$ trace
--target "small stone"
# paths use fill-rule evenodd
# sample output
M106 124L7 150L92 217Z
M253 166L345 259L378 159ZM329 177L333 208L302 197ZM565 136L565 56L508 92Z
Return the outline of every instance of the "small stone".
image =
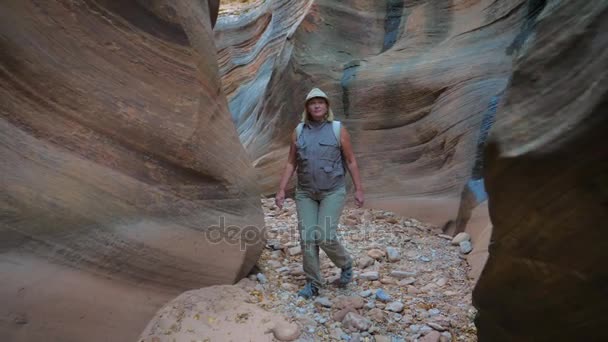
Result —
M396 301L387 304L385 309L388 311L399 313L403 311L404 307L404 304L398 301Z
M386 319L386 315L383 310L382 310L378 308L372 308L367 314L368 317L372 320L378 323L384 323Z
M282 267L282 263L276 260L269 260L267 263L270 268L276 269Z
M391 315L391 319L395 322L400 322L403 317L402 315L398 313L395 313Z
M412 272L397 270L390 272L390 276L394 278L401 279L412 277L416 275L416 272Z
M420 256L420 260L424 262L431 262L431 258L430 258L426 256L422 256L421 258Z
M416 282L416 279L411 277L409 278L403 279L398 282L397 284L400 286L405 286L410 285Z
M439 332L435 331L432 331L430 332L421 338L418 339L419 342L439 342L440 340L441 335Z
M417 324L414 324L409 326L409 330L410 332L415 334L420 332L421 326Z
M437 280L436 283L438 286L442 287L446 285L448 281L446 278L441 278Z
M344 335L344 331L340 328L337 327L330 329L330 337L333 339L337 340L341 340L342 335Z
M366 303L364 307L368 309L374 309L376 307L376 303L373 301L368 301L370 302Z
M279 269L278 267L277 272L282 273L286 273L290 271L290 268L286 266L280 268Z
M338 322L342 322L347 314L351 312L355 312L356 314L356 309L355 309L351 307L346 307L348 308L341 309L337 311L332 314L332 318L333 320Z
M435 308L431 308L433 309L428 310L429 315L432 317L432 316L436 316L440 314L440 310Z
M383 309L386 307L386 304L381 302L379 303L377 303L375 304L376 308Z
M292 256L300 255L302 252L301 246L296 246L288 249L288 253L291 257Z
M293 276L305 275L303 274L305 274L304 270L302 266L297 266L289 269L289 274Z
M370 271L360 274L359 277L360 279L373 281L374 280L378 280L379 278L379 273L376 271Z
M447 330L447 329L440 325L436 323L430 322L426 323L426 324L435 330L442 332Z
M349 331L353 332L357 332L366 330L370 328L372 324L370 320L358 314L353 312L349 312L345 317L342 323L344 328Z
M363 307L365 304L365 300L362 298L358 296L353 296L349 297L345 296L338 296L334 301L334 305L337 309L341 309L350 307L355 309L359 309Z
M351 338L350 342L360 342L361 340L361 335L358 333L354 333L351 336Z
M363 256L357 260L357 265L360 269L364 269L368 267L373 265L375 261L374 259L368 256Z
M460 245L461 242L466 241L470 241L470 236L469 234L465 232L462 232L458 234L452 239L451 245Z
M391 262L396 262L400 260L401 258L399 251L399 250L393 247L387 247L386 250L387 257L390 263Z
M460 243L460 249L461 253L466 254L470 253L472 250L472 245L470 241L463 241L461 242Z
M374 335L375 342L391 342L394 340L391 337L383 335Z
M440 342L450 342L452 341L452 337L450 332L447 331L442 333L440 338Z
M367 255L373 259L380 260L385 257L385 252L379 249L372 249L367 252Z
M277 340L282 341L291 341L295 340L299 337L301 333L300 329L297 324L291 323L281 322L276 325L272 330L274 336Z
M282 283L281 286L282 289L291 292L296 291L298 289L297 285L296 285L289 283Z
M268 281L267 277L263 274L262 273L258 273L256 276L258 281L262 284L266 284Z
M271 252L271 258L277 260L275 259L280 259L282 256L282 251L278 250Z
M391 301L391 296L382 289L378 289L375 293L376 298L379 300L383 302L387 302Z
M257 276L254 274L250 274L248 277L248 279L253 280L251 281L255 281L257 280Z
M372 292L371 290L366 290L359 292L359 296L364 297L362 298L366 298L370 296L371 296Z
M411 295L415 295L419 293L421 291L415 287L411 285L410 284L407 288L407 293Z
M381 280L380 278L380 282L385 285L395 285L397 283L396 280L390 278L384 277Z
M315 303L327 308L333 307L332 306L332 302L326 297L317 297L314 302Z

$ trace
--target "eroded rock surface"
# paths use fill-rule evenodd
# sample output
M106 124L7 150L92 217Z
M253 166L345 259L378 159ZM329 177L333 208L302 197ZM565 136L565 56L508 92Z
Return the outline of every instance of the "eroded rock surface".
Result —
M223 82L241 139L253 161L264 193L274 193L287 155L289 137L302 111L302 99L311 87L319 86L330 95L334 112L351 132L360 167L369 205L392 210L436 224L443 224L456 217L464 184L468 181L474 164L481 127L488 108L496 103L495 97L504 90L511 72L511 55L509 48L520 33L527 14L527 6L524 0L496 1L329 1L276 0L269 1L239 17L220 18L216 31Z
M53 340L70 341L132 340L163 302L185 290L213 284L233 283L248 273L258 257L264 243L219 239L216 244L207 234L213 225L252 227L258 234L264 225L255 173L230 118L227 99L222 91L210 20L217 14L217 1L205 2L175 1L168 8L161 1L3 1L0 7L0 169L1 179L0 292L6 316L28 318L24 320L0 319L0 335L7 341Z
M605 228L608 221L608 152L606 141L608 126L608 38L608 4L604 1L548 1L536 20L534 34L523 43L515 63L512 81L506 92L503 107L499 109L486 156L486 186L489 196L489 211L494 227L489 250L490 256L474 293L474 303L480 309L477 321L480 341L503 341L606 340L608 335L605 328L608 321L605 311L608 268L604 260L608 246L608 232Z

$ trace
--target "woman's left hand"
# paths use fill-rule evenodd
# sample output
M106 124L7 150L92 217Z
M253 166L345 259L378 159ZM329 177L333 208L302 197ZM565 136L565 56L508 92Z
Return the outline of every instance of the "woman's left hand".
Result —
M357 190L354 195L355 197L355 203L357 208L361 208L363 206L364 202L364 195L362 190Z

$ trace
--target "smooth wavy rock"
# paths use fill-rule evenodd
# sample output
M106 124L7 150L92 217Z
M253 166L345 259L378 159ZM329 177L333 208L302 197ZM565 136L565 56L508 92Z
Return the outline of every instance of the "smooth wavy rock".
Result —
M605 259L608 248L608 150L606 140L608 129L608 2L574 0L570 1L548 1L534 22L534 33L522 42L514 67L513 77L497 116L486 155L486 186L489 197L489 210L494 227L489 250L490 257L474 292L474 303L479 309L477 321L479 341L602 341L608 339L606 307L606 281L608 274Z
M255 263L263 245L260 239L263 217L255 173L230 118L227 101L222 89L210 22L217 13L217 1L204 2L178 1L165 3L160 1L31 1L11 0L0 3L0 171L1 177L0 290L5 317L0 322L0 335L4 341L133 341L159 306L182 291L207 285L233 283L247 273ZM233 227L248 228L243 239ZM216 229L222 224L231 231Z
M525 1L331 1L271 0L240 17L219 18L216 32L223 82L240 138L254 162L263 192L269 195L275 191L286 159L289 137L303 109L302 99L311 87L318 86L329 92L335 113L351 132L369 205L390 209L441 225L456 217L463 187L471 176L483 119L492 100L503 92L511 73L511 46L523 29L528 12Z

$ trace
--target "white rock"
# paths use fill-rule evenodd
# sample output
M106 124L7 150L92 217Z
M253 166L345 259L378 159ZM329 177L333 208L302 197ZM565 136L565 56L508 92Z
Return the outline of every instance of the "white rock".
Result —
M332 307L332 302L326 297L317 297L314 302L324 307L328 308Z
M288 249L288 253L290 256L294 256L299 255L302 253L302 250L300 246L296 246Z
M275 326L272 330L274 336L277 340L282 341L291 341L295 340L299 337L301 333L300 329L297 324L293 323L289 323L281 322Z
M371 327L371 321L368 319L360 315L353 312L346 313L347 314L342 322L344 328L350 331L354 332L365 331Z
M415 276L416 274L416 272L411 272L399 270L395 270L390 273L390 276L394 278L401 279L402 279Z
M469 234L465 232L462 232L458 234L452 239L452 245L458 245L463 241L470 241L470 236Z
M394 302L388 303L385 308L385 310L398 313L403 311L404 307L404 304L398 301L396 301Z
M400 260L401 258L401 254L400 256L399 250L393 247L386 247L387 257L389 261L390 262L396 262Z
M371 296L372 292L371 290L366 290L359 292L359 296L364 297L362 298L366 298L370 296Z
M379 279L379 273L376 271L370 271L360 274L359 277L361 279L373 281Z
M461 242L460 243L460 249L461 253L466 254L470 253L472 250L472 246L470 241L463 241Z

